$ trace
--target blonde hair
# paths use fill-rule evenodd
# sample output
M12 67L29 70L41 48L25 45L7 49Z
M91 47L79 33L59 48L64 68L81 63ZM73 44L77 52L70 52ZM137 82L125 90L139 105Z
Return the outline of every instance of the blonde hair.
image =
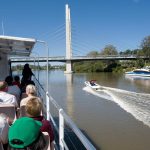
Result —
M43 106L41 101L40 98L36 97L31 97L28 101L25 107L27 114L33 117L35 117L40 116Z
M26 92L27 94L31 94L35 96L36 96L36 87L34 85L30 84L26 86Z

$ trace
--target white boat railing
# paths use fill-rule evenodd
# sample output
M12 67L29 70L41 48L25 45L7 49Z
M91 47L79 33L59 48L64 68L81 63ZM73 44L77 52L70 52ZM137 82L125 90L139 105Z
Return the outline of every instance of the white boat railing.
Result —
M75 133L78 138L87 150L96 150L96 149L86 137L75 124L65 112L52 97L43 87L34 75L34 81L36 85L38 91L38 95L43 98L43 103L46 108L47 119L52 121L53 125L59 136L59 148L57 149L65 150L63 149L67 150L69 149L64 139L64 136L65 124L67 124L71 130ZM51 111L50 108L51 104L55 107L58 112L59 124L59 128L57 125L50 111Z

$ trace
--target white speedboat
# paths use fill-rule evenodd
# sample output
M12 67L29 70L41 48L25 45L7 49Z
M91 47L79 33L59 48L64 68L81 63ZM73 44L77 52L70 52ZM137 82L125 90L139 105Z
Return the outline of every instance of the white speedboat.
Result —
M145 77L150 77L150 66L146 66L146 67L140 69L136 69L134 70L129 72L125 72L126 75L134 76Z
M98 84L97 84L95 80L90 80L92 81L85 81L85 85L91 88L96 90L100 88L101 86Z

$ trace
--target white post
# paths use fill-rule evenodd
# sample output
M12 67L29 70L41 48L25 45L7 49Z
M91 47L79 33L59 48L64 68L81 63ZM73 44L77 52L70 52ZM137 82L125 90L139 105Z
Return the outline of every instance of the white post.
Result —
M49 49L47 43L45 43L45 44L47 51L47 92L49 92L49 75L48 77L49 73Z
M59 141L60 149L63 150L64 150L64 143L63 145L64 137L64 118L62 114L61 113L62 109L59 109Z
M46 92L46 105L47 111L46 109L47 116L47 120L51 119L50 118L50 99L48 95L48 92Z
M35 72L35 67L36 63L35 65L36 58L34 56L34 70Z
M32 53L37 55L36 58L37 56L38 66L38 77L37 78L39 82L39 54L36 52L32 52Z
M49 71L49 67L48 69L49 65L48 67L49 57L49 48L46 42L44 41L37 40L37 42L43 43L45 45L47 52L47 78L46 76L47 80L46 83L47 81L46 86L47 84L46 91L46 105L47 111L46 109L47 113L47 118L49 121L50 117L50 113L49 115L50 111L50 100L48 95L49 91L49 76L48 78Z
M47 80L46 83L47 81L46 85L46 89L48 93L49 89L49 79L48 74L49 76L49 48L46 42L45 41L37 40L37 42L42 43L45 45L47 52L47 75L46 76Z

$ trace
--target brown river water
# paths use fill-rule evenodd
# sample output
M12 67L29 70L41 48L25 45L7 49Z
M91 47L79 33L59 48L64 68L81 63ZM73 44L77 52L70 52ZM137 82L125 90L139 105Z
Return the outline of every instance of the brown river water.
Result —
M150 150L150 79L146 78L133 78L123 75L125 74L101 73L82 73L66 74L62 71L57 70L49 72L49 82L50 92L52 96L58 103L66 112L83 132L88 136L96 147L101 150ZM97 83L105 87L105 91L94 92L90 89L85 86L84 81L93 79L98 81ZM46 76L46 71L41 71L39 75L41 83L44 85L46 84L45 78Z

